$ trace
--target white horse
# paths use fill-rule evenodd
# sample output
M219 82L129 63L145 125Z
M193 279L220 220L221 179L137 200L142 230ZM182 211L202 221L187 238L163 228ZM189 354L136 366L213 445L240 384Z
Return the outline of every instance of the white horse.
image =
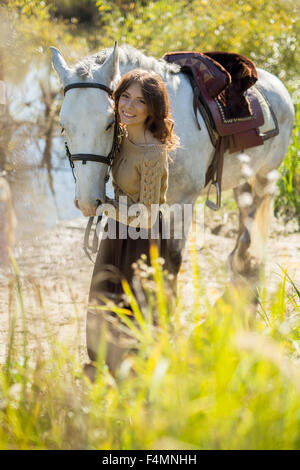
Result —
M69 67L58 49L51 47L53 64L64 87L74 82L99 83L114 89L123 74L135 68L141 68L155 71L163 77L168 90L176 132L180 139L181 144L173 157L174 163L169 165L169 184L167 194L167 204L194 204L199 195L203 194L207 169L213 158L214 150L204 120L198 110L198 120L202 131L198 129L193 111L193 93L187 76L179 71L178 66L145 55L134 48L126 45L118 47L116 43L114 48L104 50L83 60L73 68ZM268 218L273 197L274 181L268 176L274 174L286 155L294 121L294 111L291 99L286 89L280 80L269 72L258 69L258 83L269 101L278 120L279 134L265 141L263 145L250 149L240 159L238 153L233 154L225 153L222 186L223 191L233 188L240 212L240 222L236 245L229 258L233 273L251 278L253 273L257 274L257 260L261 260L269 222ZM108 155L112 146L114 113L112 99L104 90L91 88L76 88L68 91L64 98L60 114L60 124L65 129L67 142L72 154L84 153ZM106 164L89 161L84 165L80 162L75 162L75 172L77 177L75 203L85 216L95 215L98 204L104 201L106 192L105 179L108 168ZM168 241L169 253L175 275L179 270L186 239L179 239L172 237ZM254 247L259 239L260 254ZM245 173L245 160L247 160L247 168Z

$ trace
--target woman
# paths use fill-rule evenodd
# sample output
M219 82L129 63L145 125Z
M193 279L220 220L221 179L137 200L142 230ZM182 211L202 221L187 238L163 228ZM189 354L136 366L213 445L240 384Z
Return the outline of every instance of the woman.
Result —
M114 160L112 168L112 181L115 191L115 199L106 199L112 210L108 211L107 227L116 229L106 232L107 236L101 240L92 278L89 297L89 304L102 305L101 295L111 299L118 303L122 298L123 291L120 279L124 276L134 293L132 263L136 262L143 253L147 256L147 265L150 265L149 248L153 239L153 227L157 229L158 239L154 239L158 244L160 256L165 259L164 269L168 269L167 240L162 237L163 216L157 205L165 203L168 183L168 151L176 147L178 140L173 131L174 123L171 118L167 90L161 77L157 73L136 69L123 76L114 94L115 110L117 122L122 132L122 140L119 151ZM120 330L112 324L118 322L117 315L111 314L107 322L107 313L98 309L89 309L87 317L87 346L90 359L96 361L102 334L106 334L106 361L111 372L114 373L126 348L120 345ZM140 204L140 237L133 236L133 232L138 235L137 222L137 215L128 215L124 201L127 203L127 209L133 209L133 204ZM84 370L90 375L91 367L87 365Z

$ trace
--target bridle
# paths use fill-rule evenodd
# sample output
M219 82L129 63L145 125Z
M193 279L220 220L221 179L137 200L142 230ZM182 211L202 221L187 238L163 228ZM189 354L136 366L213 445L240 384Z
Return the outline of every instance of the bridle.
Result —
M91 154L71 154L66 141L65 144L66 150L66 154L69 160L75 182L76 182L76 178L74 172L74 161L82 161L82 164L86 164L87 161L92 161L107 164L109 168L107 173L105 177L105 182L108 182L113 159L118 149L118 127L117 122L115 119L114 128L114 134L112 146L111 150L107 156ZM105 85L98 83L73 83L68 85L64 89L64 96L68 90L76 88L97 88L106 91L111 97L114 91Z
M76 177L74 171L74 161L82 161L83 166L87 161L91 161L100 163L104 163L108 165L108 171L105 177L105 182L108 182L113 160L119 148L118 126L117 119L115 119L113 141L111 150L107 156L92 154L71 154L66 141L65 142L66 154L69 160L75 182L76 184ZM92 247L89 246L88 242L91 229L93 223L94 217L90 217L85 231L83 248L86 254L93 263L89 250L94 254L97 252L98 246L98 241L97 234L95 229ZM68 90L75 88L96 88L106 91L112 98L113 90L105 85L98 83L74 83L67 85L64 89L64 96ZM103 219L101 214L97 219L96 226Z

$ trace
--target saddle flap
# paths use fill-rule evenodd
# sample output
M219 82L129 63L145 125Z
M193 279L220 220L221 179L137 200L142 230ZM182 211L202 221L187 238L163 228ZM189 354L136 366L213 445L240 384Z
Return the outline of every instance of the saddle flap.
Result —
M225 108L222 102L217 98L211 100L207 103L212 114L217 131L220 136L225 136L247 131L247 130L260 127L264 124L264 116L256 94L250 89L243 94L243 99L248 103L250 116L227 118Z
M264 141L262 137L259 133L259 129L254 128L243 132L233 134L229 136L229 153L233 153L261 145L263 145Z

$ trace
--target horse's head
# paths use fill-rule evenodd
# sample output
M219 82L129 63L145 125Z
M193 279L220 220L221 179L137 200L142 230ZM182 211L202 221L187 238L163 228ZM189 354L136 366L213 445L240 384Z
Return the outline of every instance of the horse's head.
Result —
M115 118L112 98L108 92L103 89L90 88L72 88L67 91L60 112L60 125L64 128L66 140L71 154L87 154L108 156L112 147L114 131L114 122ZM95 215L97 206L105 200L105 179L108 169L108 164L89 160L84 165L82 161L74 161L76 180L75 204L85 216ZM58 49L51 47L53 65L64 87L76 83L97 83L113 89L120 78L118 48L116 43L114 49L102 65L87 71L85 78L80 77L77 72L69 67Z

